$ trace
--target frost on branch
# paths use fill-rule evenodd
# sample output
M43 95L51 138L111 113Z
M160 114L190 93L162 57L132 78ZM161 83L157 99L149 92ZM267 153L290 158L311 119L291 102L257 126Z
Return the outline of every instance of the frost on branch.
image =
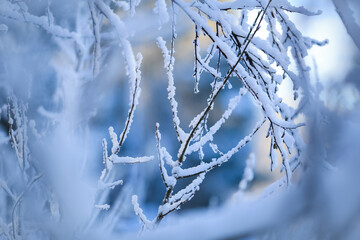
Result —
M108 210L108 217L105 224L112 230L109 223L118 219L118 210L125 200L113 203L112 195L123 182L116 174L116 165L149 162L153 156L121 156L121 149L130 131L141 94L141 72L142 54L135 54L129 39L131 34L119 11L119 7L134 14L135 7L140 1L125 2L96 0L69 2L61 2L48 1L42 9L42 3L33 3L28 8L26 1L15 1L0 0L0 40L5 43L1 49L0 57L9 57L9 61L1 62L0 71L1 102L14 91L14 96L5 107L1 104L0 119L9 133L6 137L0 136L0 143L11 143L1 149L0 154L12 147L15 158L9 158L0 168L0 178L5 177L1 183L0 204L1 210L5 206L8 211L0 213L1 227L3 215L6 228L5 234L10 233L12 239L28 238L28 232L20 232L28 228L30 222L24 220L22 195L39 204L51 215L50 225L61 221L72 227L60 231L72 232L74 227L79 234L89 233L98 222L102 210ZM110 142L109 147L106 139L102 140L104 168L97 185L90 187L86 185L90 174L88 170L97 151L88 144L97 139L91 120L100 115L105 116L102 112L100 103L109 85L109 75L120 73L114 70L109 61L115 54L114 48L122 51L123 62L116 62L116 66L123 66L129 81L129 109L119 132L109 127ZM48 185L33 186L34 192L29 195L29 183L39 175L39 169L46 169ZM19 59L14 59L17 53L3 54L8 46L9 49L32 50L24 52L25 61L31 62L23 68ZM28 89L35 97L21 96L22 88L28 87L31 77L36 83ZM27 32L30 41L20 48L16 44L23 41L20 36ZM13 180L8 177L8 171L17 177L17 184L8 184ZM46 63L42 65L37 63L39 56L46 57ZM27 119L26 112L28 108L36 121ZM38 157L32 159L30 152L30 144ZM3 201L4 191L14 200ZM13 69L19 69L19 75L10 76ZM42 144L29 140L28 133ZM129 191L126 181L122 191ZM58 190L63 194L51 194ZM165 6L161 5L159 9L163 11ZM4 235L1 228L0 238Z
M159 208L155 223L159 223L166 215L177 209L183 204L191 199L200 186L208 172L230 160L232 156L246 145L263 125L267 126L268 132L267 136L271 143L269 153L272 171L276 168L279 154L281 161L281 171L285 170L285 180L287 187L291 184L292 174L301 164L299 159L304 147L298 128L305 125L294 121L297 116L307 102L310 82L309 69L304 59L308 54L308 50L315 44L324 45L319 41L304 37L287 15L294 12L309 16L317 15L321 12L312 12L302 7L295 7L286 0L278 1L237 1L221 3L215 0L186 2L181 0L174 0L173 4L189 18L194 25L194 65L195 93L199 92L199 83L202 72L207 72L214 78L210 84L211 90L204 108L189 124L190 131L187 133L182 130L177 109L179 104L175 99L175 88L173 72L174 64L173 52L174 38L172 38L171 52L167 49L165 41L160 37L156 41L161 50L164 58L164 65L167 70L168 82L168 97L172 111L174 127L180 145L176 158L170 155L166 149L160 145L161 136L158 123L156 127L156 134L160 171L166 189L162 203ZM249 134L239 141L229 151L220 151L217 145L213 142L216 134L222 127L238 104L242 96L249 93L264 116ZM229 101L228 108L213 126L208 126L208 118L219 95L226 91L226 85L230 90L234 81L242 83L238 95ZM278 94L279 86L283 80L290 80L293 85L293 100L301 99L298 109L290 108ZM198 151L200 163L191 167L183 168L183 164L189 155ZM249 159L249 164L240 187L240 191L244 191L248 182L252 179L251 175L253 164ZM209 41L207 55L203 58L199 44L199 40L202 33ZM179 180L185 178L195 178L190 184L174 194L174 189ZM204 153L203 149L207 144L219 157L208 159ZM246 22L251 12L257 12L257 16L252 23ZM267 38L256 36L260 29L266 32ZM237 24L236 15L231 11L237 11L241 17L241 24ZM221 59L225 59L226 63L225 67L220 64ZM292 62L297 69L294 73ZM141 219L145 216L141 210ZM267 29L263 28L266 23ZM222 72L226 73L223 77Z
M174 84L173 69L175 60L174 58L168 50L166 46L166 42L160 37L158 38L157 39L157 43L162 52L162 53L164 57L164 66L167 70L168 82L168 98L170 102L173 117L173 121L175 129L179 142L183 142L186 137L186 133L184 132L180 126L180 120L178 116L178 107L177 109L178 104L176 100L175 99L175 94L176 88Z
M130 81L131 86L130 87L130 108L128 112L128 116L125 122L124 128L119 138L115 132L113 127L109 127L109 134L112 142L111 153L109 156L107 148L107 143L106 139L103 139L103 162L105 166L104 170L103 170L99 180L98 187L99 190L103 190L107 188L113 189L115 186L124 184L122 180L117 180L115 181L111 180L110 173L112 170L114 164L129 164L142 163L147 162L153 159L153 156L133 157L122 157L118 155L123 144L130 130L136 108L139 102L140 92L141 92L140 85L141 78L140 71L140 66L142 59L141 53L137 55L136 78L134 81ZM108 210L111 206L107 204L98 204L98 209L103 210Z
M99 73L101 52L101 45L100 26L98 10L95 7L94 1L89 1L89 8L91 15L93 25L94 43L94 51L93 70L93 76L95 77Z
M143 211L140 207L138 203L138 197L135 195L133 195L132 198L132 203L134 207L134 212L135 210L136 215L138 215L142 223L149 229L153 229L154 227L154 226L153 222L149 221L143 213Z
M77 34L59 26L60 25L49 24L49 17L44 15L40 17L30 14L27 10L27 6L25 2L21 1L19 4L10 2L12 1L0 0L0 16L3 17L16 20L21 21L38 26L42 28L51 34L55 36L67 38L75 38L73 39L79 38Z
M14 148L18 161L21 170L25 171L29 166L29 160L28 137L27 132L28 122L26 114L27 108L25 104L21 102L19 103L16 97L12 96L9 101L7 108L8 112L7 111L8 123L10 127L9 132L12 147Z
M357 23L352 10L349 4L348 0L341 0L343 1L337 0L332 0L332 1L335 6L336 10L345 26L348 33L353 40L359 50L360 48L360 27Z
M155 3L155 8L153 9L156 14L158 14L159 21L160 27L164 24L169 21L169 16L167 8L166 1L164 0L157 0Z
M240 189L233 195L232 199L235 203L241 200L242 200L243 197L245 192L248 187L248 185L254 178L254 169L256 162L255 154L253 153L251 153L246 161L246 164L243 175L238 187Z
M130 130L135 128L133 122L140 103L142 80L141 68L143 56L133 50L132 40L138 44L146 33L131 28L143 23L143 17L134 10L142 4L139 0L122 1L114 0L91 0L73 3L74 13L64 14L64 20L59 18L59 13L49 0L45 9L38 10L36 4L28 8L25 1L12 1L0 0L0 37L9 35L9 39L21 40L10 35L16 30L21 31L20 25L33 28L42 40L51 42L49 65L52 73L45 77L54 80L50 84L54 94L35 106L28 97L29 106L23 98L10 98L8 103L1 107L0 119L8 132L0 137L1 148L13 152L13 158L6 159L0 169L0 209L11 209L0 215L0 235L10 239L19 239L28 237L22 230L32 225L22 217L23 205L31 190L41 199L40 203L55 224L79 215L85 219L69 221L71 226L66 233L76 234L89 233L101 222L101 231L124 227L118 217L126 207L126 196L132 196L134 188L145 188L130 181L119 179L118 173L128 164L143 163L153 160L153 156L132 155L126 152L125 140L129 144ZM271 171L281 170L284 176L266 191L272 193L282 186L289 186L293 179L293 172L302 165L301 156L305 149L299 130L304 125L298 118L311 102L310 73L305 58L313 45L323 45L327 43L303 36L289 16L294 13L312 16L320 13L295 6L286 0L236 1L223 2L215 0L197 1L174 0L170 2L162 0L154 0L148 5L144 3L144 9L155 6L154 10L162 27L169 26L156 41L164 59L167 79L167 97L177 143L171 145L160 136L168 133L167 129L154 122L144 114L138 114L155 127L155 139L159 171L165 191L154 218L150 221L143 210L135 194L130 201L143 226L152 230L168 215L193 199L206 179L207 174L230 161L243 161L234 157L252 141L261 128L266 131L270 142L267 146ZM121 129L113 121L108 129L110 137L102 139L102 159L104 166L98 181L87 196L85 186L73 187L88 177L86 169L94 157L99 155L89 143L98 139L98 134L92 134L92 119L100 119L103 125L108 116L103 113L100 105L107 105L112 100L101 100L117 82L119 72L112 69L108 63L118 48L122 52L123 62L116 60L113 64L118 68L122 67L128 81L129 98L124 120L119 118ZM176 29L180 32L184 31L183 26L176 28L176 18L184 17L181 22L191 23L193 47L190 54L194 59L193 75L183 77L194 80L194 93L206 95L201 108L188 123L178 109L182 101L176 87L180 85L174 73ZM231 139L231 143L221 144L219 136L238 111L247 111L239 107L246 98L252 99L261 114L241 136ZM63 195L53 194L53 187L34 184L41 176L39 169L50 162L62 163L51 167L57 170L45 177L59 176L60 182L70 182L64 188ZM298 107L290 107L279 95L279 87L284 80L292 83L292 97L300 102ZM252 154L246 164L243 178L240 182L238 195L243 195L253 177L254 161ZM32 158L29 135L42 142L38 156L42 161ZM13 89L12 79L19 79L17 74L0 87L9 96ZM14 185L7 173L15 170L22 179ZM28 121L26 113L29 109L36 109L32 113L41 119ZM3 69L1 64L0 79L7 78L8 65ZM108 75L117 75L109 87L105 87ZM224 104L220 104L221 98L231 94L231 98ZM82 212L78 210L87 204L91 205L91 210ZM39 74L24 74L20 77L37 78ZM134 170L133 179L145 177ZM98 109L90 107L90 100L99 104ZM63 162L70 162L66 169L61 169ZM81 104L82 97L88 95L86 102ZM34 79L36 87L44 84ZM171 38L167 47L166 34ZM143 152L144 146L134 146ZM11 41L1 38L11 46ZM225 108L218 111L219 104ZM183 50L180 44L177 53ZM65 174L55 175L62 170ZM43 71L48 67L40 66Z
M29 148L29 123L27 115L28 107L23 101L18 99L15 95L11 94L8 99L8 103L1 108L0 116L2 111L6 111L6 120L9 128L8 130L9 138L6 140L9 141L14 152L15 158L10 154L5 158L9 160L1 162L0 183L0 190L4 191L8 200L6 201L7 205L0 201L1 207L8 206L3 209L2 215L0 215L1 235L5 235L9 239L16 239L22 235L22 231L24 227L20 227L25 223L21 210L23 206L22 202L27 192L31 190L33 186L42 176L34 164ZM17 176L18 182L10 181L2 177L6 177L5 170ZM37 185L34 187L38 190L41 188ZM10 224L5 225L4 221Z
M124 184L122 180L113 180L111 173L114 164L131 164L147 162L153 159L153 156L135 157L122 157L118 155L120 152L121 148L125 141L132 125L135 112L138 105L141 92L140 84L141 80L141 73L140 69L142 60L142 56L139 52L136 57L134 57L131 45L127 39L127 35L124 24L116 14L112 11L108 5L101 1L95 1L95 4L101 13L102 12L115 28L122 44L124 56L127 63L127 68L129 79L129 106L128 115L125 121L124 128L118 138L113 127L109 127L109 133L112 144L110 156L107 149L107 143L106 139L103 139L103 162L105 167L101 174L98 185L98 190L103 190L109 188L113 189L115 186ZM89 4L95 28L98 21L91 2ZM108 204L96 204L97 208L101 210L108 210L111 206ZM98 201L106 198L107 191L103 191L102 193L99 192L97 197ZM100 47L97 43L97 31L99 30L94 29L95 43Z

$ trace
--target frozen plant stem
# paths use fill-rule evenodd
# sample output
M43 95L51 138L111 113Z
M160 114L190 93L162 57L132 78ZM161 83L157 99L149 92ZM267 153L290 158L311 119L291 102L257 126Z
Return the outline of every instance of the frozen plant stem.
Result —
M180 152L178 160L180 164L183 162L184 155L189 144L195 132L202 121L207 114L210 110L216 98L220 92L226 84L234 70L241 60L244 54L252 39L255 35L259 29L264 16L272 0L270 0L267 5L262 14L262 15L254 32L249 39L246 44L238 58L237 62L233 65L231 69L228 73L224 78L222 82L222 85L216 90L209 103L205 110L202 114L199 120L196 124L194 128L191 130L189 135L185 142L184 146L180 147L181 152ZM205 29L203 29L207 34L210 38L211 38L209 34L207 33ZM178 4L177 0L173 1ZM252 28L249 33L249 35L252 30ZM178 6L182 7L181 5ZM184 7L183 10L185 10Z
M40 203L39 210L49 222L50 227L62 225L75 211L89 212L89 217L84 217L69 235L78 234L80 238L97 231L96 227L111 234L115 231L124 211L127 210L126 199L133 194L130 181L119 179L117 168L124 164L144 163L152 160L154 156L122 156L140 98L142 55L134 53L131 41L135 38L137 44L148 39L146 25L142 28L130 29L144 18L135 14L141 0L90 0L73 3L75 16L63 14L64 19L56 19L61 9L54 9L54 16L50 10L50 0L42 15L34 15L42 11L37 4L28 8L25 1L0 0L0 39L4 47L0 51L0 56L10 56L9 60L0 65L0 77L6 79L0 83L0 91L10 96L9 104L0 103L0 119L6 133L0 132L0 156L6 155L0 165L0 207L6 213L0 212L0 237L11 239L24 239L39 231L22 211L31 203ZM275 1L267 0L231 1L209 0L170 0L154 0L156 13L162 26L169 26L169 48L161 37L157 38L157 44L162 51L167 78L167 96L171 109L171 116L178 143L175 155L171 155L165 147L166 142L161 140L160 125L156 123L155 136L159 168L164 187L164 193L154 218L149 221L138 201L146 197L133 196L131 202L144 228L153 229L169 214L191 200L200 188L208 172L234 159L238 152L253 141L254 135L265 127L271 144L269 153L271 171L275 171L278 161L284 176L271 187L271 192L291 184L293 172L302 165L305 146L298 128L304 125L296 117L309 110L308 106L312 101L309 68L306 64L305 58L313 45L323 45L327 43L303 36L287 14L295 13L310 16L318 14L301 7L294 6L287 0ZM87 174L87 165L96 153L89 145L92 129L92 118L107 117L92 105L92 101L81 103L82 97L89 94L92 100L103 95L94 88L105 89L101 84L109 82L107 78L119 73L112 65L118 66L123 65L129 84L128 105L120 132L109 126L109 145L105 138L102 143L104 167L96 187L90 190L81 187L81 191L93 195L89 199L87 194L62 205L63 194L78 192L76 181L82 180ZM21 22L25 27L36 26L34 34L42 40L51 41L45 55L50 57L56 77L54 81L59 85L51 99L41 99L49 105L42 107L30 97L25 100L17 86L29 76L39 76L43 79L48 79L47 75L41 76L33 66L22 69L24 78L15 84L11 75L14 53L7 53L7 45L12 46L23 39L18 37L14 43L8 40L22 35ZM193 68L194 92L207 91L201 111L182 129L174 77L175 55L175 41L177 37L176 20L184 17L194 25L189 31L195 31L193 42L194 64ZM34 183L40 178L38 168L44 169L42 160L54 156L55 160L82 159L81 167L74 161L69 164L73 172L70 186L56 199L53 188ZM219 135L226 134L229 126L243 117L251 118L248 107L257 108L262 115L257 122L240 124L251 127L239 139L231 138L232 143L224 143ZM301 102L297 108L291 108L280 96L279 87L284 80L291 82L293 89L288 91ZM242 195L253 176L253 164L249 163L240 188ZM30 150L39 143L32 142L35 139L55 146L44 146L46 153L34 150L34 158ZM334 0L343 14L349 11L346 1ZM109 64L110 59L115 59L118 46L125 61ZM22 181L12 181L7 172L15 172ZM39 134L28 135L28 129L35 131L35 118L38 123ZM252 98L254 105L243 103L244 96ZM33 42L34 46L21 46L20 50L38 49ZM351 11L343 22L354 21ZM30 115L34 120L28 120L25 114L28 108L32 111ZM179 188L179 181L188 182L183 188ZM63 149L68 150L64 156L57 153ZM250 23L248 16L253 14L255 19ZM71 211L70 216L63 210L68 207ZM73 136L74 142L64 142ZM261 30L267 37L258 36ZM15 98L10 97L13 92L19 96ZM355 25L346 25L355 31ZM55 182L64 180L56 176ZM228 99L228 104L223 104L223 99ZM13 157L7 157L7 152L11 152ZM121 187L121 192L112 190ZM180 33L186 30L182 25ZM77 168L81 172L78 179ZM81 104L87 105L84 111ZM38 86L38 79L34 85Z
M16 239L17 239L18 234L16 229L17 225L15 220L16 216L15 217L15 212L23 197L23 196L26 192L26 191L30 190L31 186L38 180L42 177L42 174L35 176L27 185L24 191L18 196L17 197L12 209L12 220L13 238ZM18 216L18 218L20 222L20 218Z
M269 133L272 142L270 153L273 169L277 162L273 149L278 149L280 152L288 186L290 186L291 174L297 167L298 156L302 150L301 141L296 129L304 124L294 124L291 109L287 107L277 95L277 85L281 83L281 77L277 76L277 72L263 58L257 51L261 51L280 65L284 72L283 77L286 73L296 85L299 78L288 69L289 62L280 54L286 54L285 48L289 47L286 37L282 47L279 36L271 31L274 49L266 41L255 37L266 15L269 21L278 18L284 18L276 4L268 14L272 0L268 1L266 6L259 11L252 25L246 33L233 24L225 21L225 13L220 17L217 12L217 1L187 3L180 0L174 0L173 3L183 10L195 25L194 53L195 59L194 63L195 93L198 92L198 83L201 71L205 70L212 74L215 80L212 84L212 89L206 108L192 120L190 124L191 129L189 133L180 134L180 121L177 115L177 103L174 98L175 92L174 81L172 73L173 65L173 59L172 52L169 53L162 38L157 39L164 56L164 63L168 70L169 83L168 92L173 114L174 127L180 143L176 161L172 160L165 148L160 146L160 133L158 124L156 128L156 134L158 149L160 171L166 189L165 194L154 222L158 225L166 215L175 210L194 196L207 172L226 162L238 151L247 144L266 121L270 121ZM212 109L218 96L234 74L242 83L244 87L254 98L261 108L264 114L263 120L259 121L254 130L247 136L240 140L236 146L224 153L213 147L214 152L222 156L209 162L203 162L202 147L207 143L213 146L213 136L229 116L237 103L230 101L228 109L217 123L209 129L207 125L207 117ZM297 53L305 50L297 50L302 44L297 42L302 38L287 19L283 19L282 24L297 37L298 41L291 40L291 46L295 46L296 55L294 57L299 65L304 65L302 61L303 54ZM213 43L206 59L202 61L198 45L200 31L210 38ZM188 154L199 151L201 164L184 170L181 166ZM192 183L176 193L172 193L177 180L190 177L195 177ZM221 55L225 58L230 68L223 78L219 77ZM213 49L218 50L219 54L217 68L214 72L207 64L214 55ZM203 14L216 24L216 33L214 33ZM165 167L165 162L171 167L171 176L169 176ZM292 8L296 11L302 11L306 14L311 14L303 9ZM233 47L228 45L230 38L236 50L236 55ZM300 74L305 74L306 70L303 66ZM276 114L282 113L280 121ZM221 27L222 35L220 35L219 27ZM173 51L173 36L171 46ZM275 32L275 27L270 29ZM195 11L190 8L195 7ZM242 60L244 64L239 64ZM221 82L216 81L221 78ZM200 125L204 126L199 129Z

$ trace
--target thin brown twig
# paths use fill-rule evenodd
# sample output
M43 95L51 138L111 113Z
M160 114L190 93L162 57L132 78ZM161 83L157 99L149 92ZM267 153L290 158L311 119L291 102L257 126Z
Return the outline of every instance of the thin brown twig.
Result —
M218 95L227 82L233 72L238 64L239 64L245 52L251 41L257 32L260 28L260 25L269 6L272 0L269 0L268 4L264 10L255 30L251 36L248 40L244 48L239 56L237 61L232 67L228 73L223 80L222 84L218 89L203 113L194 127L191 131L186 141L185 140L185 145L182 149L182 151L179 156L178 160L180 164L183 162L184 154L185 156L186 149L190 142L197 128L200 124L204 118L206 114L210 111L211 107L215 100Z
M126 133L128 130L130 124L131 118L134 113L135 104L135 100L138 87L138 78L136 78L135 81L135 86L134 91L132 97L132 101L131 108L130 108L124 129L121 134L120 137L120 139L118 147L115 152L117 155L120 150L121 146L122 146L125 139Z

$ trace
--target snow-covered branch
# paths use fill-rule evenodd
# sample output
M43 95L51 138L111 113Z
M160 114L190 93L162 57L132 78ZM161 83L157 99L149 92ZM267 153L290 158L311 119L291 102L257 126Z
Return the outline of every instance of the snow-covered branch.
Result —
M298 177L313 167L308 159L323 159L323 153L308 157L301 130L310 122L302 116L311 109L315 99L307 57L313 45L322 46L328 42L303 36L290 14L313 16L321 13L292 4L287 0L246 0L242 1L198 0L154 0L146 3L139 0L88 0L77 3L35 3L28 7L25 1L0 0L0 56L5 61L0 61L0 158L0 199L0 236L11 240L49 236L61 238L101 238L112 239L112 234L129 231L128 226L138 217L143 228L155 231L143 235L159 239L156 229L166 216L177 210L207 189L209 183L214 184L212 172L236 166L237 179L231 183L237 193L229 194L229 189L220 189L223 195L234 195L238 201L230 208L222 207L218 215L229 232L222 230L216 236L207 231L201 237L206 238L237 238L260 234L276 225L270 219L282 208L281 221L287 221L309 206L302 202L298 205L294 200L300 193L290 194ZM266 188L262 195L249 208L245 208L243 196L252 180L257 181L255 155L251 154L247 161L244 156L263 129L269 141L262 143L268 157L269 171L275 171L277 166L281 176ZM355 43L360 42L359 29L347 1L332 0ZM212 220L207 221L205 214L193 225L179 223L170 230L179 238L187 235L186 230L202 231L208 222L212 228L219 225L215 211L210 211ZM285 82L293 86L287 93L299 106L290 106L279 90ZM166 82L161 81L161 73L154 62L162 54ZM181 68L189 68L188 63L178 67L184 58L193 63L191 74ZM24 36L31 36L29 25L37 26L36 37L24 40ZM287 205L271 200L275 192L280 192L280 199ZM108 129L108 137L100 139L104 129ZM143 39L151 39L150 45L142 46ZM94 177L94 168L100 172L98 180ZM183 48L188 42L191 46L190 52ZM158 179L161 189L153 188ZM159 234L170 233L160 227ZM191 83L181 80L186 78L195 80ZM170 104L159 104L160 98ZM149 30L157 37L148 37ZM152 161L154 152L159 161ZM158 177L154 178L152 170L156 170ZM102 159L102 171L97 169ZM167 119L160 119L163 111ZM159 25L152 20L157 16ZM268 213L263 218L259 212ZM317 175L311 175L315 183ZM155 192L161 196L149 196ZM155 105L160 109L149 109Z
M347 0L332 0L337 12L339 15L348 33L353 40L359 50L360 48L360 27L357 23L352 10L351 9Z
M168 70L169 85L168 90L173 116L174 127L180 144L177 156L177 160L173 161L166 148L160 146L161 135L157 124L156 132L161 175L166 187L166 191L155 222L159 223L163 217L174 210L192 197L208 171L228 161L231 157L252 140L253 136L265 122L269 122L268 136L271 140L270 152L271 170L275 169L277 162L277 150L282 158L282 169L285 169L287 186L289 185L295 168L299 166L299 156L303 149L303 144L297 129L305 124L295 123L293 116L294 110L285 104L278 94L278 87L284 78L289 78L294 84L294 99L298 98L298 90L309 91L309 81L308 69L304 60L308 49L317 42L304 37L289 19L286 12L294 12L310 16L320 14L308 10L303 7L295 7L287 1L271 1L255 2L247 1L243 3L233 2L220 3L213 0L209 0L205 2L199 1L189 3L181 0L174 0L173 3L181 9L195 25L194 52L194 62L195 94L199 91L200 74L204 71L210 73L214 78L207 105L190 123L191 132L184 134L180 127L180 119L177 112L178 103L175 99L174 77L172 73L174 61L162 38L158 38L158 44L163 53L165 66ZM214 136L221 128L246 92L249 92L263 113L264 117L250 134L238 142L236 146L224 153L220 152L216 145L212 143ZM230 100L228 108L217 122L209 128L207 124L207 119L213 108L216 99L234 77L243 84L238 96ZM244 14L253 9L260 9L252 25L243 24L237 25L233 15L223 10L237 10ZM173 192L174 186L179 179L194 177L197 187L193 188L194 182L175 194ZM181 168L187 156L194 152L199 152L200 164L185 169ZM203 60L199 46L199 37L202 33L212 42L208 49L208 54ZM202 149L207 144L220 156L209 161L204 161L205 157ZM256 36L264 21L268 23L268 40ZM221 78L220 59L221 55L225 59L229 67L225 76ZM214 51L218 51L219 58L216 69L208 64L215 55ZM291 61L295 62L298 72L294 73L290 68ZM273 65L274 61L281 68L282 73L278 72ZM165 161L171 169L171 176L166 169ZM292 52L292 60L288 55L289 48ZM216 25L216 32L214 29L212 23ZM281 31L276 25L281 25Z
M26 11L24 11L15 3L10 2L5 0L0 0L0 16L18 21L22 21L38 26L42 28L49 33L54 36L65 38L77 39L80 36L76 33L68 30L58 25L51 23L49 24L48 16L42 16L40 17L33 15Z

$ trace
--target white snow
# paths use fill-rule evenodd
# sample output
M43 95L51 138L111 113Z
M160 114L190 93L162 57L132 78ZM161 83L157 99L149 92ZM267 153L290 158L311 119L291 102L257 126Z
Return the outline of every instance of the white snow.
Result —
M154 157L152 156L134 157L127 157L129 156L120 157L116 155L112 155L109 157L111 161L115 164L121 163L122 164L127 164L142 163L150 161L154 159Z

